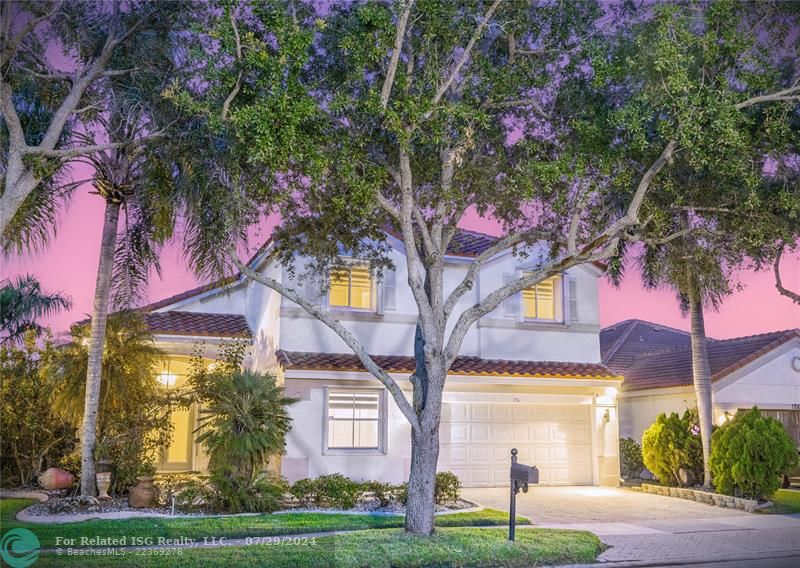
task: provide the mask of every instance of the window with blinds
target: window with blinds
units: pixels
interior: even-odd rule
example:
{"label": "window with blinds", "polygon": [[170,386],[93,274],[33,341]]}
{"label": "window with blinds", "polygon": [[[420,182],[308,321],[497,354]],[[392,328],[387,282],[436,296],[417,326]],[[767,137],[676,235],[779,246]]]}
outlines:
{"label": "window with blinds", "polygon": [[327,400],[327,448],[334,450],[381,450],[383,413],[382,391],[359,391],[329,390]]}
{"label": "window with blinds", "polygon": [[331,276],[329,299],[329,305],[333,307],[342,307],[369,310],[374,309],[373,296],[373,284],[371,275],[367,266],[354,266],[348,269],[334,271]]}
{"label": "window with blinds", "polygon": [[532,319],[552,321],[558,321],[561,317],[558,303],[561,293],[561,276],[554,276],[537,284],[530,288],[523,290],[521,295],[523,316],[526,319]]}

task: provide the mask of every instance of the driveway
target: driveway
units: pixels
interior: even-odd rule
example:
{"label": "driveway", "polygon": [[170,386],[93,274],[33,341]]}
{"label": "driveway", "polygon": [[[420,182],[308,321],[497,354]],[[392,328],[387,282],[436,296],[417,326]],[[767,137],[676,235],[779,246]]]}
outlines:
{"label": "driveway", "polygon": [[[531,488],[527,494],[520,492],[517,496],[517,513],[529,517],[534,524],[539,525],[586,523],[626,523],[642,521],[668,521],[673,519],[728,517],[748,514],[741,511],[719,508],[682,499],[653,495],[620,488],[585,486],[542,486]],[[462,490],[463,498],[486,507],[509,511],[509,488],[471,488]]]}
{"label": "driveway", "polygon": [[[517,499],[517,512],[530,518],[534,526],[592,531],[599,536],[608,549],[599,556],[598,561],[620,566],[654,566],[747,560],[756,567],[769,558],[789,557],[800,560],[800,515],[777,515],[753,514],[701,504],[686,500],[641,493],[626,489],[595,487],[534,487],[527,494],[519,493]],[[462,489],[462,497],[486,507],[509,511],[509,489]]]}

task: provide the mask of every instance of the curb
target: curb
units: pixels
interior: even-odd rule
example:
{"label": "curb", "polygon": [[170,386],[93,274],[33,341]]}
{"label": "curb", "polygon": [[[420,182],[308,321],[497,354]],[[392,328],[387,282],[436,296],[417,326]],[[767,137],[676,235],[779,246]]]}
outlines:
{"label": "curb", "polygon": [[786,558],[800,556],[800,549],[780,551],[748,555],[721,555],[701,558],[693,557],[685,557],[658,561],[652,560],[626,561],[601,561],[591,564],[548,566],[542,568],[596,568],[600,567],[617,568],[650,568],[676,566],[684,566],[688,564],[712,564],[742,561],[749,561],[758,562],[766,560]]}

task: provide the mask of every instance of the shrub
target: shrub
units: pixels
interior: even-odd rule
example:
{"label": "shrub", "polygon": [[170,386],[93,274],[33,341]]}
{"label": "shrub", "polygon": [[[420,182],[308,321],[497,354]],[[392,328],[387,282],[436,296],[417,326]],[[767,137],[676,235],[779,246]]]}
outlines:
{"label": "shrub", "polygon": [[206,498],[208,506],[211,512],[241,513],[246,512],[273,512],[279,508],[284,494],[287,488],[285,483],[267,474],[259,474],[253,479],[245,477],[241,478],[214,472],[209,478],[209,483],[214,489]]}
{"label": "shrub", "polygon": [[202,407],[199,423],[203,429],[197,440],[209,453],[209,483],[216,491],[206,499],[211,510],[232,512],[267,512],[276,509],[287,488],[283,482],[263,472],[271,457],[282,453],[285,446],[285,437],[292,425],[286,407],[296,400],[284,396],[284,392],[273,375],[241,370],[246,344],[240,340],[223,344],[216,366],[208,369],[199,353],[194,355],[188,383],[195,399]]}
{"label": "shrub", "polygon": [[297,481],[289,487],[289,494],[303,506],[307,506],[313,503],[316,503],[317,496],[317,485],[314,479],[305,478]]}
{"label": "shrub", "polygon": [[636,479],[640,478],[641,473],[644,468],[644,464],[642,454],[642,447],[637,441],[629,437],[627,438],[621,438],[619,442],[620,454],[620,460],[621,474],[624,479]]}
{"label": "shrub", "polygon": [[55,350],[48,336],[41,346],[37,345],[35,330],[26,333],[20,346],[9,342],[0,346],[0,437],[0,479],[3,485],[12,484],[26,485],[34,483],[39,473],[52,466],[58,466],[63,457],[71,453],[75,445],[75,426],[52,410],[52,395],[54,388],[48,377],[41,373],[43,362],[52,356]]}
{"label": "shrub", "polygon": [[702,448],[699,435],[696,426],[696,412],[688,411],[682,416],[672,412],[668,417],[664,412],[660,414],[652,425],[643,433],[642,450],[642,456],[644,464],[661,482],[667,485],[679,485],[679,468],[688,468],[695,474],[695,478],[702,474]]}
{"label": "shrub", "polygon": [[317,486],[317,499],[319,505],[343,509],[349,509],[355,506],[362,498],[366,490],[364,484],[359,483],[337,473],[318,477],[315,481]]}
{"label": "shrub", "polygon": [[[456,501],[460,498],[461,483],[457,476],[451,472],[438,472],[436,476],[434,492],[434,500],[436,504],[442,505]],[[399,486],[397,494],[397,500],[405,505],[407,501],[408,484],[404,483]]]}
{"label": "shrub", "polygon": [[435,486],[434,499],[435,503],[442,505],[448,503],[457,501],[460,497],[461,483],[457,476],[451,472],[437,472],[435,480]]}
{"label": "shrub", "polygon": [[739,495],[749,498],[763,499],[773,494],[780,487],[780,474],[796,465],[798,457],[794,442],[780,422],[770,417],[765,417],[755,407],[750,410],[737,413],[733,419],[718,429],[712,437],[712,450],[710,460],[710,465],[715,485],[720,492],[730,495]]}
{"label": "shrub", "polygon": [[377,481],[368,481],[364,483],[364,489],[379,501],[379,505],[382,507],[386,507],[393,501],[397,500],[397,496],[400,489],[400,486],[388,483],[385,483]]}

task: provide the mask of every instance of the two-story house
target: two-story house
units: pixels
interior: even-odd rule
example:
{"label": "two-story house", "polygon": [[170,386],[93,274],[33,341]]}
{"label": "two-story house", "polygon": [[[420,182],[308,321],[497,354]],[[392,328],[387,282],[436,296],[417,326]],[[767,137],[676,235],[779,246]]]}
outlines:
{"label": "two-story house", "polygon": [[[442,418],[439,469],[456,472],[465,486],[491,486],[507,484],[510,450],[516,446],[521,462],[538,465],[544,484],[617,484],[619,479],[617,391],[622,378],[600,363],[598,281],[603,269],[589,263],[548,279],[508,300],[472,327],[448,376]],[[297,402],[289,408],[294,422],[279,470],[289,481],[337,472],[356,479],[375,479],[396,483],[407,479],[410,466],[410,427],[383,385],[372,377],[337,335],[298,306],[265,286],[243,278],[206,285],[142,308],[160,346],[172,355],[158,377],[168,388],[185,380],[187,356],[201,340],[211,358],[216,345],[226,337],[247,335],[253,344],[246,364],[256,370],[274,372]],[[407,281],[404,242],[389,234],[390,253],[396,269],[376,280],[358,259],[346,259],[349,269],[331,275],[330,289],[322,291],[317,283],[293,280],[286,268],[268,259],[268,246],[250,262],[252,267],[299,290],[331,312],[351,330],[384,369],[394,377],[410,397],[416,309]],[[483,264],[475,287],[459,301],[456,313],[536,265],[537,251],[533,249],[524,258],[507,250]],[[196,410],[175,414],[175,439],[164,455],[163,470],[203,470],[207,460],[193,440]],[[446,258],[445,293],[455,288],[476,256],[494,241],[492,236],[463,230],[454,239]]]}

